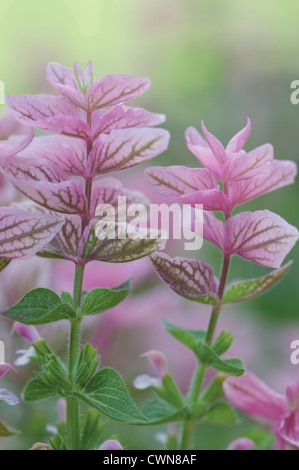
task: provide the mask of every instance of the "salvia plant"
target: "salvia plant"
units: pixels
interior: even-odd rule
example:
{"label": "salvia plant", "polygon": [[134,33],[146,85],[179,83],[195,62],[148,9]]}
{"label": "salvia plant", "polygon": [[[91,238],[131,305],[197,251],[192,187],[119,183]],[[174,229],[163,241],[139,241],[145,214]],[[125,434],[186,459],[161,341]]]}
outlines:
{"label": "salvia plant", "polygon": [[[0,208],[0,265],[3,270],[12,259],[35,256],[63,259],[75,263],[73,292],[62,292],[60,296],[45,287],[29,291],[15,304],[2,313],[14,322],[13,328],[31,344],[16,361],[16,367],[32,360],[36,365],[34,376],[26,386],[23,395],[25,402],[57,397],[60,420],[49,444],[36,443],[34,449],[72,450],[79,449],[121,450],[122,446],[113,438],[101,444],[101,435],[104,424],[101,415],[132,425],[168,425],[164,441],[167,449],[190,449],[197,422],[234,423],[236,419],[234,407],[264,419],[275,436],[275,449],[299,445],[299,384],[290,384],[285,398],[272,390],[250,372],[246,373],[239,358],[222,358],[233,342],[233,336],[225,330],[215,339],[215,330],[222,305],[245,301],[263,293],[279,281],[289,271],[290,263],[281,267],[282,262],[297,241],[297,229],[269,210],[232,213],[236,207],[259,196],[294,182],[296,167],[292,161],[273,160],[273,147],[268,143],[249,152],[242,149],[250,131],[250,122],[225,146],[202,125],[204,138],[192,127],[186,131],[187,146],[203,167],[189,168],[183,166],[153,167],[146,170],[146,179],[156,193],[170,203],[204,205],[204,238],[217,246],[223,254],[221,274],[218,280],[211,266],[201,260],[178,257],[172,258],[165,253],[163,237],[151,236],[151,229],[143,228],[148,237],[123,237],[123,229],[129,229],[130,222],[114,222],[118,229],[116,238],[101,237],[97,228],[101,218],[96,209],[100,204],[110,204],[118,211],[118,196],[125,196],[130,203],[149,203],[140,192],[126,189],[119,181],[105,174],[132,167],[165,152],[170,137],[166,130],[156,127],[164,122],[164,116],[121,104],[147,91],[150,84],[148,79],[123,75],[106,76],[94,84],[92,65],[89,61],[84,72],[76,63],[73,70],[54,63],[48,64],[46,78],[60,95],[39,94],[35,95],[7,96],[6,103],[12,115],[22,126],[22,135],[0,142],[0,162],[2,174],[26,197],[16,205]],[[193,352],[198,362],[188,393],[183,397],[169,372],[166,357],[155,349],[146,353],[155,370],[156,376],[140,375],[133,381],[137,389],[150,388],[158,396],[141,410],[134,403],[121,376],[112,368],[100,368],[99,352],[89,343],[81,344],[81,324],[85,316],[98,315],[122,302],[130,293],[131,281],[109,288],[97,288],[88,292],[83,290],[85,264],[96,260],[113,263],[124,263],[150,255],[154,267],[161,279],[177,293],[191,301],[211,305],[210,320],[206,331],[189,329],[167,322],[163,323],[167,332]],[[36,326],[68,319],[70,324],[67,365],[38,333]],[[258,279],[233,282],[227,285],[229,267],[233,254],[274,270]],[[256,444],[244,436],[230,444],[230,449],[254,449]],[[0,389],[0,400],[14,406],[20,401],[11,391]],[[7,436],[15,432],[0,422],[0,436]],[[8,364],[0,364],[0,378],[12,367]],[[204,388],[206,372],[214,370],[213,378]],[[49,132],[45,135],[35,137],[33,128]]]}

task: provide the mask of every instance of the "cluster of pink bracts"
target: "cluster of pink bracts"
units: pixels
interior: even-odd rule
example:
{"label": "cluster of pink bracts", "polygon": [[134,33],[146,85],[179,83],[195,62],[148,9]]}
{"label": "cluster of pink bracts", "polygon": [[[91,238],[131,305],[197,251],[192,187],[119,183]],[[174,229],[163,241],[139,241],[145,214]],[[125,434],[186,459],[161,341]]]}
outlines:
{"label": "cluster of pink bracts", "polygon": [[[117,179],[100,176],[137,165],[162,153],[168,147],[169,133],[163,129],[154,127],[164,122],[164,116],[141,109],[124,106],[123,102],[138,96],[149,88],[149,79],[125,75],[107,76],[94,84],[91,62],[83,72],[76,63],[73,71],[58,64],[50,63],[47,68],[47,79],[62,96],[46,95],[7,97],[7,104],[12,114],[21,125],[31,128],[26,136],[0,141],[0,168],[10,182],[34,203],[21,203],[19,207],[0,207],[0,258],[7,260],[39,254],[70,260],[79,265],[94,260],[113,262],[131,261],[155,252],[163,247],[160,240],[141,240],[102,242],[94,235],[95,208],[102,203],[116,204],[119,195],[126,195],[130,202],[144,200],[138,191],[127,191]],[[219,247],[225,256],[237,255],[267,267],[278,268],[298,239],[297,229],[269,210],[231,214],[234,208],[254,198],[294,182],[297,167],[293,162],[273,160],[273,147],[269,143],[246,153],[243,148],[250,131],[250,120],[245,127],[230,140],[226,148],[201,124],[206,141],[193,127],[186,131],[187,147],[205,168],[188,168],[183,166],[151,167],[146,172],[146,178],[157,194],[172,202],[204,205],[204,237]],[[284,448],[288,443],[299,447],[299,387],[291,384],[287,391],[287,399],[273,392],[251,373],[240,378],[228,378],[224,385],[225,394],[233,406],[265,419],[274,430],[277,437],[276,448]],[[218,283],[210,266],[200,261],[176,258],[176,265],[192,262],[202,275],[203,295],[217,295]],[[166,254],[151,255],[158,273],[175,291],[184,294],[165,274],[165,265],[169,270],[177,268]],[[18,324],[14,328],[30,342],[34,341],[35,328]],[[241,439],[230,445],[231,449],[252,449],[254,445],[249,439]],[[10,404],[18,403],[17,397],[5,390],[0,390],[0,398]],[[101,449],[122,449],[116,441],[108,441]],[[34,137],[33,127],[53,133],[45,136]],[[9,370],[10,365],[0,365],[0,378]],[[213,216],[212,211],[224,213],[224,222]],[[17,130],[24,135],[24,127]]]}

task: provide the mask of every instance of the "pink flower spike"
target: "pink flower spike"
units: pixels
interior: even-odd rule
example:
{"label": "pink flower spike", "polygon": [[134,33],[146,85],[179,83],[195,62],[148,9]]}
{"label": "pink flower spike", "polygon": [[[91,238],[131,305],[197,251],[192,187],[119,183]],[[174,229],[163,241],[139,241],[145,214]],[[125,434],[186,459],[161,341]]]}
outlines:
{"label": "pink flower spike", "polygon": [[288,385],[286,392],[288,407],[291,412],[296,411],[299,407],[299,383],[292,383]]}
{"label": "pink flower spike", "polygon": [[227,399],[231,405],[250,414],[264,418],[272,422],[276,422],[280,420],[280,418],[288,412],[287,404],[284,396],[273,391],[263,382],[252,373],[248,372],[246,374],[238,378],[229,377],[223,384],[223,389]]}
{"label": "pink flower spike", "polygon": [[243,437],[241,437],[232,442],[229,446],[227,450],[251,450],[255,448],[255,443],[251,440],[247,438]]}
{"label": "pink flower spike", "polygon": [[207,130],[205,126],[203,120],[202,122],[202,129],[205,137],[213,153],[217,160],[224,164],[227,162],[228,158],[225,150],[221,142],[212,134]]}
{"label": "pink flower spike", "polygon": [[156,375],[157,379],[162,379],[164,375],[168,372],[168,366],[167,359],[164,354],[159,351],[155,350],[151,350],[142,354],[140,357],[147,357],[150,362],[154,368]]}
{"label": "pink flower spike", "polygon": [[82,92],[84,94],[85,94],[88,88],[92,85],[93,79],[93,66],[91,61],[88,61],[86,68],[87,69],[83,72],[82,70],[77,62],[75,62],[74,67],[74,74],[76,82],[77,85]]}
{"label": "pink flower spike", "polygon": [[99,449],[100,450],[123,450],[123,449],[120,443],[116,440],[108,440],[104,442]]}
{"label": "pink flower spike", "polygon": [[249,134],[251,130],[251,122],[249,118],[247,118],[247,122],[246,126],[233,137],[229,142],[226,148],[226,150],[228,154],[232,153],[236,153],[240,151],[243,147],[244,146]]}
{"label": "pink flower spike", "polygon": [[19,322],[14,322],[13,326],[12,331],[17,333],[31,343],[33,343],[38,340],[40,339],[40,335],[39,335],[37,330],[34,326],[30,325],[26,325]]}
{"label": "pink flower spike", "polygon": [[13,369],[11,365],[6,363],[2,363],[1,365],[0,363],[0,380],[9,370]]}

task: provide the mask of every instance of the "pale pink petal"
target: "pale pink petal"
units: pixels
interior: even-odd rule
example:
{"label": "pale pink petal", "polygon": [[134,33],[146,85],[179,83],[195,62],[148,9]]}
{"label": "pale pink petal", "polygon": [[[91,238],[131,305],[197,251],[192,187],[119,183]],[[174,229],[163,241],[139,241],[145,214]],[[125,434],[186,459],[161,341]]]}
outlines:
{"label": "pale pink petal", "polygon": [[84,95],[80,89],[75,85],[75,81],[74,72],[72,69],[65,67],[57,63],[51,62],[47,64],[46,73],[46,78],[53,87],[57,90],[63,95],[77,105],[84,107]]}
{"label": "pale pink petal", "polygon": [[121,445],[118,441],[114,440],[108,440],[104,442],[99,449],[100,450],[113,450],[111,451],[118,450],[123,450],[122,446]]}
{"label": "pale pink petal", "polygon": [[149,388],[153,386],[154,387],[161,387],[161,380],[156,377],[152,377],[146,374],[142,374],[138,376],[133,380],[133,386],[138,390],[144,390]]}
{"label": "pale pink petal", "polygon": [[8,139],[11,135],[23,135],[28,133],[28,127],[21,124],[11,115],[13,114],[7,113],[9,114],[1,115],[0,118],[0,141]]}
{"label": "pale pink petal", "polygon": [[18,397],[12,392],[6,389],[0,389],[0,402],[2,401],[6,403],[6,404],[10,406],[14,406],[20,403],[20,401]]}
{"label": "pale pink petal", "polygon": [[63,221],[55,215],[34,213],[12,208],[1,207],[0,210],[0,256],[7,258],[16,258],[33,256],[35,254],[54,237],[61,228]]}
{"label": "pale pink petal", "polygon": [[188,128],[185,134],[188,149],[195,155],[197,159],[201,162],[203,166],[210,170],[217,178],[221,179],[223,175],[223,165],[215,156],[204,140],[197,131],[193,128]]}
{"label": "pale pink petal", "polygon": [[255,448],[255,443],[250,439],[243,437],[241,437],[232,442],[229,446],[227,450],[251,450]]}
{"label": "pale pink petal", "polygon": [[227,162],[228,158],[225,150],[221,142],[212,134],[207,130],[202,120],[202,129],[205,137],[213,153],[217,160],[223,164]]}
{"label": "pale pink petal", "polygon": [[66,98],[43,94],[38,95],[29,95],[13,96],[7,95],[6,100],[8,106],[14,116],[23,124],[33,126],[42,129],[88,140],[91,136],[91,131],[88,125],[84,120],[84,112]]}
{"label": "pale pink petal", "polygon": [[12,331],[17,333],[31,343],[33,343],[39,339],[40,339],[40,335],[39,335],[37,330],[34,326],[30,325],[28,325],[18,322],[14,322],[13,326]]}
{"label": "pale pink petal", "polygon": [[201,135],[197,129],[191,126],[187,128],[187,130],[185,132],[185,137],[188,145],[197,146],[207,148],[209,148],[209,146],[205,140]]}
{"label": "pale pink petal", "polygon": [[299,410],[297,410],[284,416],[279,423],[276,430],[280,438],[294,446],[299,447]]}
{"label": "pale pink petal", "polygon": [[103,78],[99,81],[93,84],[86,93],[86,108],[91,111],[100,108],[113,106],[131,99],[138,96],[148,90],[150,83],[149,79],[142,77],[136,77],[128,75],[111,75]]}
{"label": "pale pink petal", "polygon": [[93,113],[92,120],[93,138],[97,138],[102,132],[107,134],[112,130],[119,129],[154,126],[161,124],[165,121],[165,116],[161,114],[155,114],[141,108],[132,108],[122,105],[118,105],[111,108],[111,109],[104,113],[100,110]]}
{"label": "pale pink petal", "polygon": [[228,154],[235,153],[239,152],[243,147],[244,146],[249,134],[251,130],[251,123],[249,118],[247,118],[247,122],[246,126],[233,137],[229,142],[226,148],[226,150]]}
{"label": "pale pink petal", "polygon": [[299,407],[299,383],[292,383],[288,385],[286,393],[287,400],[288,406],[290,411],[296,411]]}
{"label": "pale pink petal", "polygon": [[182,204],[190,204],[194,206],[196,204],[202,204],[205,210],[217,211],[221,210],[225,212],[230,208],[227,196],[220,190],[217,179],[210,170],[203,168],[190,168],[182,166],[173,166],[171,167],[150,167],[145,172],[145,176],[147,181],[153,188],[156,193],[168,200]]}
{"label": "pale pink petal", "polygon": [[224,250],[226,254],[237,254],[242,257],[268,267],[279,268],[283,260],[295,244],[298,238],[298,233],[297,229],[289,224],[279,216],[267,210],[262,211],[250,212],[243,212],[233,216],[228,219],[225,225],[225,230],[226,236]]}
{"label": "pale pink petal", "polygon": [[269,144],[265,144],[247,153],[241,150],[239,153],[230,155],[229,161],[225,167],[224,172],[223,181],[225,182],[238,181],[250,179],[264,174],[266,177],[270,175],[271,165],[273,158],[273,147]]}
{"label": "pale pink petal", "polygon": [[168,372],[168,366],[167,359],[164,354],[159,351],[155,350],[151,350],[142,354],[141,357],[147,357],[154,369],[157,377],[158,379],[162,379],[164,375]]}
{"label": "pale pink petal", "polygon": [[98,173],[107,173],[116,171],[131,167],[156,156],[163,152],[167,149],[169,140],[169,133],[163,129],[141,128],[136,129],[122,129],[111,131],[110,135],[101,135],[96,141],[88,161],[90,174],[94,175]]}
{"label": "pale pink petal", "polygon": [[203,217],[203,237],[212,243],[217,245],[222,251],[224,250],[225,228],[225,224],[221,221],[216,218],[212,213],[205,211]]}
{"label": "pale pink petal", "polygon": [[265,419],[276,423],[287,411],[287,406],[286,401],[283,395],[277,393],[272,390],[263,382],[251,372],[247,372],[244,376],[236,378],[232,376],[224,381],[223,388],[226,397],[232,406],[245,412]]}
{"label": "pale pink petal", "polygon": [[87,207],[87,201],[82,186],[78,181],[72,180],[65,181],[58,183],[53,183],[44,181],[22,180],[9,176],[8,178],[17,189],[29,198],[38,204],[48,209],[68,214],[82,214],[86,213]]}
{"label": "pale pink petal", "polygon": [[268,174],[263,174],[255,178],[243,181],[231,182],[228,186],[228,195],[232,208],[240,204],[244,203],[257,197],[280,188],[287,185],[294,183],[295,177],[297,173],[297,168],[295,163],[291,161],[283,161],[274,160],[272,163]]}
{"label": "pale pink petal", "polygon": [[10,364],[4,363],[0,363],[0,380],[10,369],[11,371],[12,367]]}
{"label": "pale pink petal", "polygon": [[5,157],[9,157],[19,152],[29,145],[31,141],[32,141],[34,137],[34,133],[33,129],[30,129],[29,133],[24,137],[20,138],[15,138],[7,140],[1,141],[0,142],[0,159]]}

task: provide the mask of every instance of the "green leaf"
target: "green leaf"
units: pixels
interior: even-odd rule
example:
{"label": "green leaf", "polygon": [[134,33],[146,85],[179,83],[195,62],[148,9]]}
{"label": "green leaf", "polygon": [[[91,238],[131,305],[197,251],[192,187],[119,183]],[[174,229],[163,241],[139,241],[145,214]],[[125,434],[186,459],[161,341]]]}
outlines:
{"label": "green leaf", "polygon": [[18,321],[22,323],[34,325],[44,324],[74,317],[75,313],[74,309],[68,303],[62,303],[58,295],[49,289],[42,288],[38,288],[29,292],[15,305],[9,308],[3,315],[15,321]]}
{"label": "green leaf", "polygon": [[66,442],[60,433],[58,433],[48,440],[53,450],[63,451],[68,450]]}
{"label": "green leaf", "polygon": [[90,343],[86,343],[82,348],[80,354],[78,362],[74,374],[75,382],[83,388],[94,375],[99,365],[100,360],[100,356],[97,355],[97,350]]}
{"label": "green leaf", "polygon": [[210,407],[210,408],[207,413],[203,416],[202,421],[221,424],[236,424],[237,420],[236,416],[232,407],[226,403],[222,402],[219,402]]}
{"label": "green leaf", "polygon": [[105,311],[110,309],[118,304],[124,300],[128,295],[130,291],[131,285],[131,279],[125,283],[117,287],[113,288],[98,288],[94,289],[87,294],[84,299],[82,306],[82,315],[94,315]]}
{"label": "green leaf", "polygon": [[30,380],[25,389],[24,394],[24,400],[27,401],[35,401],[57,396],[57,393],[55,387],[52,387],[46,384],[39,379],[37,378],[35,379]]}
{"label": "green leaf", "polygon": [[72,295],[68,292],[62,291],[61,294],[61,299],[62,303],[66,303],[70,305],[73,309],[74,305],[74,303]]}
{"label": "green leaf", "polygon": [[230,359],[223,361],[217,353],[217,351],[224,352],[225,348],[233,341],[229,333],[223,332],[215,343],[214,348],[216,345],[216,351],[204,342],[206,333],[204,330],[197,330],[187,329],[180,327],[168,322],[164,322],[165,329],[175,338],[194,352],[199,361],[203,364],[211,367],[216,370],[221,371],[234,376],[241,376],[245,372],[239,359]]}
{"label": "green leaf", "polygon": [[165,374],[162,379],[162,382],[161,387],[158,387],[152,386],[152,389],[162,398],[168,403],[175,407],[175,408],[180,409],[184,406],[182,397],[173,380],[170,374]]}
{"label": "green leaf", "polygon": [[106,426],[106,422],[100,419],[99,413],[95,410],[88,410],[88,412],[86,413],[84,426],[81,441],[81,450],[88,450],[92,449],[96,446],[105,426]]}
{"label": "green leaf", "polygon": [[142,410],[143,413],[149,421],[141,424],[146,425],[151,425],[164,424],[179,421],[187,417],[188,412],[187,408],[183,408],[179,410],[164,401],[156,400],[148,403]]}
{"label": "green leaf", "polygon": [[225,374],[217,374],[216,376],[209,385],[204,391],[201,397],[201,401],[207,404],[208,404],[212,403],[216,401],[224,395],[223,388],[223,383],[226,378],[227,378]]}
{"label": "green leaf", "polygon": [[0,421],[0,437],[8,437],[13,436],[13,435],[18,433],[18,431],[14,430],[11,428],[7,427],[4,423]]}
{"label": "green leaf", "polygon": [[103,369],[94,376],[82,392],[73,391],[73,395],[104,414],[115,420],[133,424],[143,423],[146,422],[146,418],[138,409],[131,398],[123,381],[119,374],[115,370],[108,368]]}
{"label": "green leaf", "polygon": [[292,260],[284,266],[278,269],[273,271],[269,274],[259,278],[251,280],[247,280],[233,284],[227,288],[223,299],[223,303],[230,303],[239,302],[251,299],[258,296],[262,294],[268,290],[276,284],[288,271],[292,264]]}
{"label": "green leaf", "polygon": [[199,344],[204,340],[206,333],[204,330],[196,330],[180,327],[164,320],[163,325],[167,332],[190,349],[197,355]]}
{"label": "green leaf", "polygon": [[233,359],[222,360],[216,353],[212,348],[205,343],[203,343],[200,347],[198,354],[198,358],[203,364],[213,368],[216,370],[226,373],[233,376],[239,376],[243,375],[245,371],[242,364],[241,360],[233,358]]}
{"label": "green leaf", "polygon": [[11,259],[7,258],[0,258],[0,272],[3,271],[4,268],[10,263]]}
{"label": "green leaf", "polygon": [[213,349],[217,355],[221,355],[225,353],[230,347],[233,341],[234,341],[234,337],[230,333],[226,331],[222,331],[221,333],[215,342],[213,346]]}

